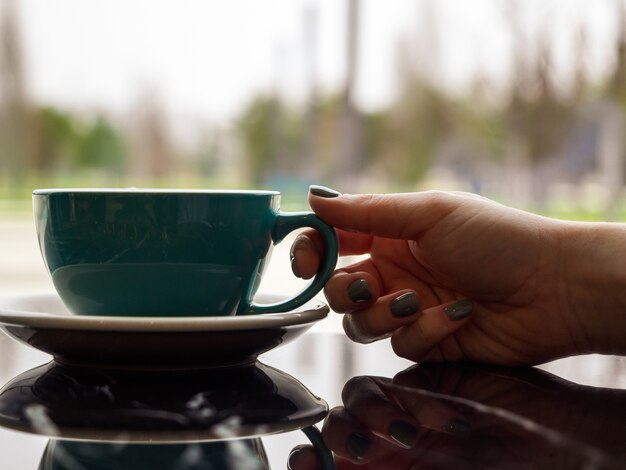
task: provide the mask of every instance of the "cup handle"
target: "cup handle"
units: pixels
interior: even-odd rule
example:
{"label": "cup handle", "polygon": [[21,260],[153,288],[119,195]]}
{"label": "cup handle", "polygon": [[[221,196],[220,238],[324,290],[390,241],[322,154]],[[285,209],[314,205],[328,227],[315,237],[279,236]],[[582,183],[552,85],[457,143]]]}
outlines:
{"label": "cup handle", "polygon": [[321,464],[322,470],[335,470],[336,467],[333,458],[332,453],[325,443],[321,433],[315,425],[312,425],[301,429],[304,434],[305,434],[312,444],[316,451]]}
{"label": "cup handle", "polygon": [[254,313],[269,313],[290,311],[299,307],[313,298],[324,286],[336,267],[338,256],[338,243],[334,229],[311,212],[282,212],[278,211],[272,233],[272,238],[275,245],[283,240],[285,236],[294,230],[301,228],[308,227],[315,229],[321,234],[325,247],[325,253],[319,270],[311,282],[299,293],[293,297],[280,302],[269,304],[258,304],[251,302],[247,310]]}

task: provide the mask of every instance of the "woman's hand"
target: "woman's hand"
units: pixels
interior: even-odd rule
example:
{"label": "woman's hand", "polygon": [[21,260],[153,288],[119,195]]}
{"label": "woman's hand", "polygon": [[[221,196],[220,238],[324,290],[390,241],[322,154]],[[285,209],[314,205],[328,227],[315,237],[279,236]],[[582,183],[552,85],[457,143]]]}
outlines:
{"label": "woman's hand", "polygon": [[[608,320],[589,319],[606,299],[601,293],[588,293],[588,285],[602,285],[603,271],[611,271],[608,267],[588,265],[595,259],[610,266],[612,257],[588,251],[592,238],[609,231],[603,240],[608,242],[614,231],[620,231],[619,241],[626,253],[626,229],[621,226],[607,228],[608,224],[577,224],[553,220],[510,208],[478,196],[465,193],[427,192],[381,195],[341,195],[325,188],[312,187],[308,201],[317,215],[337,229],[341,255],[370,255],[364,259],[337,270],[326,285],[325,294],[333,311],[345,313],[344,328],[348,336],[357,342],[369,342],[388,336],[397,355],[417,361],[454,361],[467,360],[505,364],[533,364],[560,357],[609,348],[601,337]],[[292,248],[294,272],[305,279],[315,275],[324,247],[315,232],[307,231],[297,238]],[[624,293],[626,284],[612,281],[605,284]],[[626,321],[614,322],[623,332]],[[626,349],[623,339],[618,347]]]}

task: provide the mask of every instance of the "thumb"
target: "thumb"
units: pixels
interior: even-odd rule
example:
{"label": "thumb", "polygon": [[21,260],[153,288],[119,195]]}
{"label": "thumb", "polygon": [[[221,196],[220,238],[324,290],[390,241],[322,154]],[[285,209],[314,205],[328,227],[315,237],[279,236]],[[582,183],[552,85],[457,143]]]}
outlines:
{"label": "thumb", "polygon": [[309,204],[316,214],[325,221],[336,228],[370,234],[382,237],[410,239],[417,236],[422,232],[435,224],[459,206],[463,197],[439,191],[430,191],[410,193],[380,194],[341,194],[329,189],[318,186],[311,186],[309,193]]}

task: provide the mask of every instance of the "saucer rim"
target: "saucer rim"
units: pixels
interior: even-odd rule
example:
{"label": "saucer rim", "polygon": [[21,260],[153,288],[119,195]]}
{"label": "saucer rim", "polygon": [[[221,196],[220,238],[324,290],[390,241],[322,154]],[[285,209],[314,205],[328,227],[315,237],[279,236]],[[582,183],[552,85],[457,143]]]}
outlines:
{"label": "saucer rim", "polygon": [[328,403],[322,399],[325,405],[310,416],[295,419],[286,423],[282,421],[269,424],[244,426],[239,434],[225,437],[219,436],[214,433],[197,429],[188,430],[183,432],[167,431],[133,431],[126,433],[116,430],[92,430],[80,427],[64,427],[60,433],[56,433],[33,430],[25,426],[20,422],[1,422],[0,427],[24,434],[55,439],[63,441],[109,443],[150,444],[150,443],[165,444],[200,443],[223,442],[268,437],[296,431],[315,425],[323,420],[328,415]]}
{"label": "saucer rim", "polygon": [[[327,316],[330,310],[326,303],[318,299],[312,299],[301,306],[289,312],[220,317],[203,316],[185,317],[111,316],[63,314],[46,312],[41,309],[19,309],[19,303],[36,300],[40,303],[63,303],[56,292],[0,296],[0,326],[6,326],[45,329],[128,331],[153,332],[174,331],[178,332],[193,331],[225,331],[247,329],[273,329],[281,327],[301,326],[321,320]],[[286,297],[273,294],[258,294],[256,298],[265,303],[271,303]]]}

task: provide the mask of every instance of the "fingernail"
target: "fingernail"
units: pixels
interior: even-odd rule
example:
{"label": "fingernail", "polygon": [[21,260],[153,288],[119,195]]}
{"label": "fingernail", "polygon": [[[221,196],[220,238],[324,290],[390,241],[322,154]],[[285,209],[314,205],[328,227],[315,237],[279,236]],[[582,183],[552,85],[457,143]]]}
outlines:
{"label": "fingernail", "polygon": [[472,313],[474,305],[472,301],[468,299],[464,299],[456,302],[444,308],[444,312],[449,320],[456,321],[461,320],[467,317]]}
{"label": "fingernail", "polygon": [[288,457],[288,459],[287,466],[288,470],[293,470],[297,468],[298,466],[298,460],[302,450],[305,446],[303,445],[298,445],[291,451]]}
{"label": "fingernail", "polygon": [[355,432],[349,435],[346,440],[346,447],[351,456],[357,460],[364,460],[368,451],[370,447],[370,441],[365,435]]}
{"label": "fingernail", "polygon": [[309,187],[309,191],[312,195],[325,198],[332,198],[337,197],[341,195],[341,193],[329,188],[322,186],[316,185],[312,185]]}
{"label": "fingernail", "polygon": [[299,235],[294,241],[291,246],[290,249],[289,254],[291,267],[292,271],[295,276],[300,278],[301,277],[299,271],[298,273],[297,265],[295,257],[295,251],[296,247],[299,242],[301,235]]}
{"label": "fingernail", "polygon": [[417,441],[417,430],[414,426],[409,423],[405,421],[399,420],[395,420],[391,422],[389,429],[389,434],[392,439],[404,447],[409,448],[413,447]]}
{"label": "fingernail", "polygon": [[356,303],[362,303],[370,301],[372,299],[372,295],[366,280],[362,279],[358,279],[351,284],[348,288],[348,295],[351,300]]}
{"label": "fingernail", "polygon": [[411,292],[406,293],[401,295],[392,301],[390,307],[392,315],[400,318],[409,316],[418,312],[420,307],[419,301],[415,293]]}
{"label": "fingernail", "polygon": [[457,418],[451,418],[446,424],[444,430],[448,433],[454,435],[458,437],[469,437],[473,432],[471,425],[465,421]]}
{"label": "fingernail", "polygon": [[293,273],[296,277],[301,278],[301,276],[297,268],[297,264],[296,261],[295,256],[291,255],[290,258],[291,268]]}

